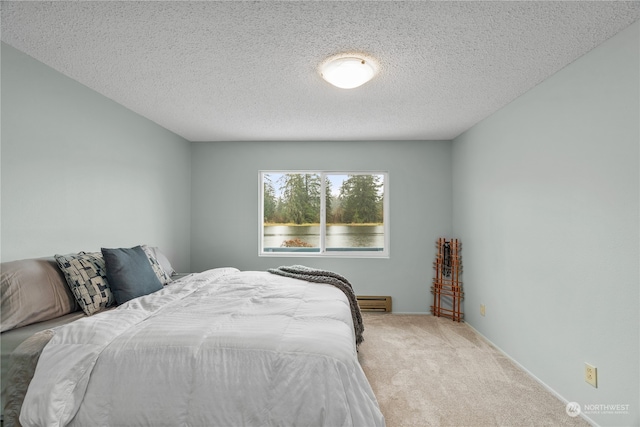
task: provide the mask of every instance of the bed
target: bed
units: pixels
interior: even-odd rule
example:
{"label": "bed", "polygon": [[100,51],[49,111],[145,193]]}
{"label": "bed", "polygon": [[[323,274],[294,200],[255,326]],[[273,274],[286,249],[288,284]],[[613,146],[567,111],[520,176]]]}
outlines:
{"label": "bed", "polygon": [[350,298],[340,287],[330,283],[318,283],[261,271],[243,271],[233,268],[219,268],[169,281],[158,290],[50,330],[45,330],[30,339],[44,343],[20,411],[20,423],[24,426],[83,426],[87,425],[194,426],[384,426],[384,419],[357,358],[358,326]]}

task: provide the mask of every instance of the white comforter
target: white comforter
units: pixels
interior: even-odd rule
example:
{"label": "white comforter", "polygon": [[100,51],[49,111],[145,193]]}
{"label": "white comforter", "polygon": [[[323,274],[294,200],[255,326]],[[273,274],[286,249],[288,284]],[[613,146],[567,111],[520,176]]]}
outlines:
{"label": "white comforter", "polygon": [[20,420],[23,426],[330,426],[384,426],[384,420],[373,393],[357,359],[352,320],[347,298],[341,291],[329,285],[311,283],[260,272],[245,272],[225,267],[190,276],[153,294],[130,301],[117,309],[77,321],[59,329],[43,351],[23,405]]}

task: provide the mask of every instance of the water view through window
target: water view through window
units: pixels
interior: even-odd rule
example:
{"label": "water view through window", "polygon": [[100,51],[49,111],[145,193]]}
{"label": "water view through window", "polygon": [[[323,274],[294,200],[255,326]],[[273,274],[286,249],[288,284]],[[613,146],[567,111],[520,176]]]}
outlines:
{"label": "water view through window", "polygon": [[385,173],[271,172],[261,172],[262,219],[261,253],[302,254],[314,254],[348,252],[385,252],[387,235],[385,224]]}
{"label": "water view through window", "polygon": [[[328,225],[326,228],[326,246],[329,251],[332,248],[364,248],[368,247],[381,248],[384,246],[384,227],[381,225],[366,225],[362,226],[344,225]],[[315,226],[264,225],[264,238],[263,242],[265,247],[280,247],[285,241],[298,240],[309,243],[313,247],[320,247],[320,226]]]}

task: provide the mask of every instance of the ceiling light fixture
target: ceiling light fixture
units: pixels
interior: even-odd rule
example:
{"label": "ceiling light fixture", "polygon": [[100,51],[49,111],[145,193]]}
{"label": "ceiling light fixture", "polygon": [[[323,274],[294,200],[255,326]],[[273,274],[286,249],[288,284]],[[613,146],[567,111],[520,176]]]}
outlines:
{"label": "ceiling light fixture", "polygon": [[321,65],[320,72],[324,80],[339,88],[348,89],[359,87],[373,78],[377,71],[375,65],[372,61],[360,57],[352,56],[344,56],[329,60]]}

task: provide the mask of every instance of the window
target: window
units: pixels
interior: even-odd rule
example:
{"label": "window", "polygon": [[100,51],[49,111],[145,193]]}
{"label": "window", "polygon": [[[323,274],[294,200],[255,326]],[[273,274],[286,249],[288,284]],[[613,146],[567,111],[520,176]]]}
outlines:
{"label": "window", "polygon": [[260,256],[306,256],[389,257],[388,174],[384,172],[334,172],[312,171],[261,171],[259,175],[260,195],[259,208]]}

